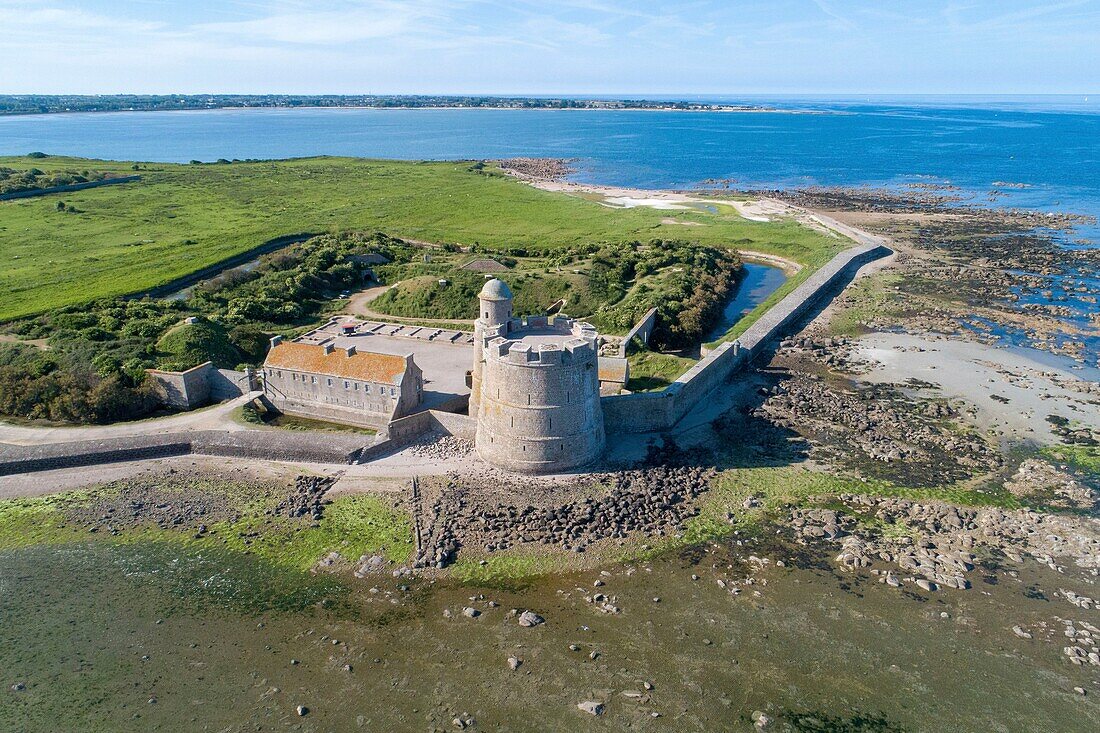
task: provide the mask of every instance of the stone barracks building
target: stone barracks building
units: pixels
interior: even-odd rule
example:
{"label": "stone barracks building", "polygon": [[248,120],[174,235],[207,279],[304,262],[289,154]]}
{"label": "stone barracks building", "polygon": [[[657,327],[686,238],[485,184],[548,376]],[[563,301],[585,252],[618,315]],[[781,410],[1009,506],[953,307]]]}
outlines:
{"label": "stone barracks building", "polygon": [[359,351],[356,346],[339,348],[332,343],[310,343],[286,342],[276,335],[264,365],[264,394],[275,408],[289,415],[334,421],[382,429],[391,421],[409,414],[420,405],[423,397],[423,376],[411,353],[403,355]]}

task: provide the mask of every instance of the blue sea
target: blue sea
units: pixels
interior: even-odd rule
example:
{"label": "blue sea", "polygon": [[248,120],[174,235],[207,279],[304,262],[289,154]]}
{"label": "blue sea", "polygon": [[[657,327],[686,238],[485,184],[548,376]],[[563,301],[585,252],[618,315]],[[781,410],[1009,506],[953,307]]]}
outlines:
{"label": "blue sea", "polygon": [[[730,181],[735,188],[793,188],[809,186],[868,186],[898,189],[928,185],[944,186],[966,203],[1100,216],[1100,95],[1023,97],[713,98],[699,101],[746,103],[777,108],[773,113],[451,109],[270,109],[64,114],[0,118],[0,154],[24,154],[32,151],[99,158],[166,162],[331,155],[408,159],[471,159],[528,156],[575,158],[576,181],[643,188],[689,188],[715,180]],[[1084,225],[1059,237],[1066,248],[1100,246],[1100,226]],[[1096,306],[1079,302],[1081,320]],[[1100,350],[1100,339],[1089,338],[1089,351]],[[1097,273],[1078,273],[1092,281]]]}
{"label": "blue sea", "polygon": [[531,156],[576,158],[579,181],[646,188],[691,187],[709,179],[730,179],[739,187],[797,187],[811,185],[899,186],[927,183],[951,184],[980,204],[995,184],[1013,184],[995,204],[1100,215],[1100,94],[1093,101],[1083,97],[917,97],[854,99],[787,98],[711,99],[773,106],[784,111],[759,113],[444,109],[396,110],[356,109],[273,109],[65,114],[0,118],[0,154],[23,154],[32,151],[99,158],[170,162],[243,158],[280,158],[323,154],[408,159],[459,159]]}

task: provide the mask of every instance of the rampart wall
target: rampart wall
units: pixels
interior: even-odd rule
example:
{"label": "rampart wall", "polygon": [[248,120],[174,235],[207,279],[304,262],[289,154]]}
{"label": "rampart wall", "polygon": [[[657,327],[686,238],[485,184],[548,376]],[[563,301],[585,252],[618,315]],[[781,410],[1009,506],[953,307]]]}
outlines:
{"label": "rampart wall", "polygon": [[882,245],[862,245],[844,250],[814,273],[762,316],[735,341],[720,344],[666,389],[654,392],[602,397],[606,433],[639,433],[663,431],[671,428],[704,398],[761,353],[769,342],[782,334],[789,326],[807,313],[848,274],[866,263],[889,254],[890,250]]}
{"label": "rampart wall", "polygon": [[657,308],[653,307],[647,312],[624,337],[619,346],[619,357],[627,357],[631,342],[636,338],[646,345],[647,345],[655,325],[657,313]]}
{"label": "rampart wall", "polygon": [[150,369],[146,372],[153,381],[153,385],[163,404],[179,409],[190,410],[215,402],[236,398],[252,391],[254,377],[250,372],[219,369],[214,366],[212,362],[206,362],[191,369],[181,372],[174,372]]}

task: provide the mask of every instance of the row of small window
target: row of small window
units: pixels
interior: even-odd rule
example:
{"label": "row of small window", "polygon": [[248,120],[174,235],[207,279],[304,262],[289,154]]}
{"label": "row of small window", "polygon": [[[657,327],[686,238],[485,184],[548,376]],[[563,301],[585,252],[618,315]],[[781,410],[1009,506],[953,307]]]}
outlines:
{"label": "row of small window", "polygon": [[[300,381],[303,383],[318,384],[316,375],[301,375],[291,372],[292,381]],[[345,390],[349,390],[360,391],[360,383],[347,380],[343,380],[343,386]],[[282,380],[283,374],[281,370],[269,370],[268,377],[276,376]],[[365,394],[371,394],[371,385],[363,382],[362,389]],[[390,396],[397,396],[397,389],[392,386],[388,388]],[[384,386],[378,386],[378,393],[385,396],[387,388]],[[325,378],[328,387],[334,387],[334,382],[333,378]]]}

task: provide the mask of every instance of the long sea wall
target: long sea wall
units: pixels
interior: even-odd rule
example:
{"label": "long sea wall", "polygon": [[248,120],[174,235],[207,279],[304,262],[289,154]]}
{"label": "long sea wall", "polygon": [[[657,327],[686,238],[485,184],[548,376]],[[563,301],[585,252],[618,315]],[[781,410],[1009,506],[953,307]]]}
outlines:
{"label": "long sea wall", "polygon": [[358,462],[371,439],[366,436],[327,434],[319,441],[317,434],[287,432],[271,430],[217,431],[211,430],[140,436],[131,436],[33,446],[0,445],[0,476],[69,468],[77,468],[105,464],[194,454],[282,461],[347,464]]}
{"label": "long sea wall", "polygon": [[657,432],[670,429],[703,399],[758,356],[770,342],[780,336],[796,321],[804,316],[846,276],[858,270],[862,265],[891,253],[888,247],[877,244],[866,244],[844,250],[815,272],[763,315],[735,341],[723,343],[714,349],[672,384],[660,391],[602,397],[606,433],[612,434]]}

